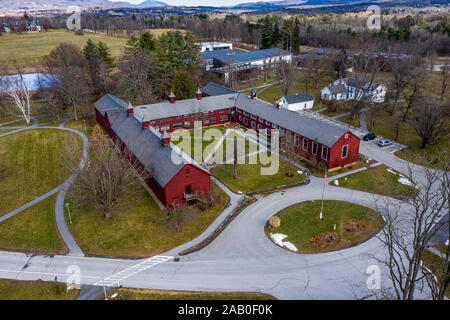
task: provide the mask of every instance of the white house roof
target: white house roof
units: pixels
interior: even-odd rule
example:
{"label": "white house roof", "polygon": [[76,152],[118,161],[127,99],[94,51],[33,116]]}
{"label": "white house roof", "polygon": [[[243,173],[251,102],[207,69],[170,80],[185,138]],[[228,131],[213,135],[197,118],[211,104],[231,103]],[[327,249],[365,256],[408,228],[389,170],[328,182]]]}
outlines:
{"label": "white house roof", "polygon": [[309,94],[295,94],[297,95],[285,96],[284,97],[288,103],[289,104],[301,103],[303,102],[314,101],[314,98]]}

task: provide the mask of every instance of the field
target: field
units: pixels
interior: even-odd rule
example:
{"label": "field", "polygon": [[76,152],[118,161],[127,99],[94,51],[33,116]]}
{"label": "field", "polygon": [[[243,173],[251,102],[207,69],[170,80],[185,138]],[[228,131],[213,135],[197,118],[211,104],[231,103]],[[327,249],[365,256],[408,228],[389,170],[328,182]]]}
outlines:
{"label": "field", "polygon": [[70,138],[76,136],[71,133],[53,129],[37,129],[17,133],[0,138],[0,158],[5,169],[0,173],[0,216],[5,214],[52,190],[64,181],[64,177],[68,176],[63,167],[60,156],[63,144],[69,142]]}
{"label": "field", "polygon": [[[384,165],[381,165],[374,168],[370,168],[366,170],[357,173],[338,179],[339,186],[379,194],[393,196],[409,196],[414,193],[414,189],[410,186],[401,184],[398,180],[400,178],[399,174],[394,170],[389,168],[391,172],[387,172],[388,167]],[[392,172],[396,172],[396,174],[392,173]]]}
{"label": "field", "polygon": [[[356,244],[374,235],[381,227],[383,223],[380,215],[375,211],[368,208],[346,202],[334,201],[324,201],[323,217],[323,221],[319,220],[319,214],[321,205],[321,201],[310,201],[297,204],[283,210],[277,214],[281,221],[280,227],[271,231],[267,226],[265,232],[279,233],[289,236],[283,240],[293,243],[298,250],[297,253],[316,253],[325,252],[342,249]],[[341,237],[340,241],[325,247],[319,247],[309,241],[311,237],[327,232],[332,232],[334,231]],[[358,233],[351,234],[344,229],[344,224],[351,220],[354,219],[368,224],[365,230]],[[336,230],[332,229],[336,223]]]}
{"label": "field", "polygon": [[[177,291],[151,290],[145,290],[121,288],[108,292],[108,298],[115,300],[276,300],[275,298],[267,294],[262,293],[244,292],[199,292]],[[118,295],[114,298],[110,297],[115,294]],[[104,299],[103,295],[97,299]]]}
{"label": "field", "polygon": [[[139,36],[143,33],[149,31],[153,36],[158,37],[165,33],[179,31],[184,34],[188,31],[181,29],[173,29],[167,28],[165,29],[155,29],[133,30],[109,30],[109,31],[108,35],[114,37],[124,37],[128,38],[131,36]],[[97,30],[97,32],[102,33],[107,33],[107,30]]]}
{"label": "field", "polygon": [[[207,228],[220,213],[226,205],[228,198],[224,192],[212,183],[211,185],[212,191],[219,194],[218,199],[213,207],[201,212],[195,213],[193,217],[183,222],[179,233],[167,222],[162,220],[165,214],[142,186],[136,190],[134,197],[123,199],[118,205],[117,211],[110,220],[106,220],[101,212],[92,207],[77,205],[71,206],[72,224],[70,224],[66,215],[66,221],[72,234],[83,251],[89,255],[131,257],[148,257],[170,249],[194,238]],[[73,203],[71,196],[72,189],[70,188],[67,201]]]}
{"label": "field", "polygon": [[75,299],[79,292],[79,290],[71,290],[67,293],[66,285],[40,281],[24,281],[0,279],[0,300],[71,300]]}
{"label": "field", "polygon": [[21,212],[5,221],[0,224],[0,249],[17,250],[36,253],[47,254],[64,254],[65,246],[58,233],[55,218],[55,210],[56,194],[46,199]]}
{"label": "field", "polygon": [[42,57],[48,54],[54,48],[62,42],[68,42],[83,47],[89,38],[96,42],[103,41],[111,48],[111,52],[114,57],[118,57],[122,54],[123,48],[127,40],[126,38],[116,38],[103,35],[84,33],[84,35],[76,35],[72,32],[60,29],[37,33],[30,33],[18,34],[14,33],[3,35],[0,39],[0,64],[8,62],[13,57],[19,65],[26,67],[39,67],[42,63]]}

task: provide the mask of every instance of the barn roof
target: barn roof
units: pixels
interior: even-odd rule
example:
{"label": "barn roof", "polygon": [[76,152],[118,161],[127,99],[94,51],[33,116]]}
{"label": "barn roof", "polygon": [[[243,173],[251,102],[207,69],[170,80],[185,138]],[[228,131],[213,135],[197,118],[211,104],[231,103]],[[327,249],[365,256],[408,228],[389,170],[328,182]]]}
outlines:
{"label": "barn roof", "polygon": [[271,49],[255,50],[257,51],[240,52],[232,54],[224,55],[219,55],[213,58],[221,61],[226,64],[240,64],[244,63],[263,59],[273,57],[285,55],[291,55],[292,53],[288,51],[282,49],[276,48],[269,48]]}
{"label": "barn roof", "polygon": [[171,104],[169,101],[165,101],[153,104],[137,106],[134,109],[134,113],[139,120],[144,121],[154,120],[163,118],[181,116],[181,115],[213,111],[221,109],[232,108],[237,97],[237,93],[228,94],[206,97],[204,97],[200,100],[196,99],[198,98],[178,100]]}
{"label": "barn roof", "polygon": [[287,109],[283,108],[278,109],[273,105],[267,102],[257,99],[251,99],[247,96],[240,93],[236,102],[236,107],[240,109],[272,122],[279,126],[326,146],[331,147],[347,130],[323,121],[309,117]]}
{"label": "barn roof", "polygon": [[126,111],[122,109],[106,110],[112,129],[120,139],[136,157],[139,161],[151,174],[163,188],[186,164],[191,163],[208,174],[210,173],[202,168],[189,157],[173,145],[163,147],[161,140],[161,134],[151,127],[148,129],[142,129],[142,125],[140,121],[133,116],[128,116]]}
{"label": "barn roof", "polygon": [[339,84],[335,85],[331,85],[327,86],[328,89],[331,93],[332,94],[344,93],[348,91],[348,89],[342,84]]}
{"label": "barn roof", "polygon": [[315,99],[309,94],[294,94],[296,95],[286,96],[285,97],[286,101],[290,104],[300,103],[303,102],[312,101]]}
{"label": "barn roof", "polygon": [[103,117],[105,117],[105,113],[110,110],[113,110],[123,108],[127,109],[128,105],[126,102],[110,94],[105,94],[101,99],[94,103],[95,108],[101,113]]}

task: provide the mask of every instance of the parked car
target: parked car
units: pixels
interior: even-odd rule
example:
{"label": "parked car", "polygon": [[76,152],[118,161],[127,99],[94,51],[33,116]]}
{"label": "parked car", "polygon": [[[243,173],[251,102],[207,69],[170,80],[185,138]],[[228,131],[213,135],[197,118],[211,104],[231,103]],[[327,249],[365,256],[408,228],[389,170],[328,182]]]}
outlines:
{"label": "parked car", "polygon": [[380,139],[378,142],[378,146],[383,147],[387,146],[392,145],[392,141],[385,139]]}
{"label": "parked car", "polygon": [[373,133],[369,133],[367,134],[363,137],[364,142],[365,141],[367,141],[372,140],[376,138],[376,135]]}

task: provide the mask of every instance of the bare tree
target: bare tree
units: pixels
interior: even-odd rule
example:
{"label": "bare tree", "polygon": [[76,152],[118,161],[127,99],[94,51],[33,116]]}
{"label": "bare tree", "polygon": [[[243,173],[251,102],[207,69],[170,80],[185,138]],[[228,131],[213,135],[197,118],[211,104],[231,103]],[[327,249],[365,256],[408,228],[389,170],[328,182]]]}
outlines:
{"label": "bare tree", "polygon": [[[78,105],[86,102],[90,92],[86,60],[83,55],[79,47],[70,43],[61,43],[56,48],[51,51],[49,55],[44,57],[45,79],[49,86],[49,88],[43,92],[47,92],[47,100],[52,99],[62,103],[62,109],[72,105],[75,119],[78,119],[77,110]],[[57,104],[49,102],[52,104]]]}
{"label": "bare tree", "polygon": [[448,134],[449,130],[447,125],[450,106],[449,104],[441,105],[432,97],[427,97],[420,100],[416,109],[414,123],[414,129],[422,140],[421,147],[423,150],[427,144],[435,144]]}
{"label": "bare tree", "polygon": [[[426,274],[426,280],[431,292],[432,298],[434,300],[444,300],[446,293],[450,283],[450,245],[448,245],[446,251],[441,253],[439,257],[438,261],[433,267],[433,271],[426,268],[422,271]],[[447,225],[450,222],[450,221],[447,221]]]}
{"label": "bare tree", "polygon": [[281,142],[280,147],[282,148],[286,155],[288,159],[288,176],[291,177],[293,176],[292,171],[292,164],[296,157],[295,148],[296,150],[296,139],[299,139],[299,137],[293,133],[289,132],[286,130],[280,142]]}
{"label": "bare tree", "polygon": [[417,192],[404,203],[395,202],[387,200],[377,203],[378,211],[383,212],[386,222],[385,226],[377,236],[388,250],[385,258],[375,257],[378,262],[386,266],[392,289],[385,292],[393,291],[393,297],[400,300],[413,300],[417,289],[422,290],[426,276],[422,269],[422,258],[432,236],[444,225],[440,220],[441,215],[448,212],[449,190],[448,171],[433,170],[428,168],[419,169],[409,165],[407,178],[418,188]]}
{"label": "bare tree", "polygon": [[448,96],[445,95],[447,88],[448,81],[449,65],[446,61],[442,67],[441,72],[442,77],[441,92],[440,96],[441,102],[444,102],[444,99],[447,98],[448,100]]}
{"label": "bare tree", "polygon": [[183,222],[184,222],[190,219],[194,218],[195,210],[196,212],[195,208],[184,203],[175,202],[170,205],[170,210],[167,211],[167,214],[164,219],[171,224],[172,224],[176,231],[176,232],[180,232]]}
{"label": "bare tree", "polygon": [[402,121],[405,122],[409,113],[423,97],[424,87],[425,86],[428,74],[427,69],[421,67],[417,68],[409,74],[407,81],[408,94],[406,96],[406,105],[403,111]]}
{"label": "bare tree", "polygon": [[282,91],[285,96],[289,96],[289,90],[295,80],[296,72],[296,64],[297,63],[292,60],[291,62],[287,62],[281,59],[280,60],[276,66],[276,75],[278,79],[280,82],[280,86]]}
{"label": "bare tree", "polygon": [[[139,167],[135,161],[133,155],[121,145],[113,144],[109,139],[96,139],[96,141],[104,141],[104,143],[96,143],[95,146],[90,148],[88,164],[84,170],[79,170],[79,160],[81,152],[81,146],[77,140],[67,146],[62,155],[64,166],[72,173],[77,173],[78,176],[73,185],[74,191],[72,195],[78,203],[92,205],[104,213],[105,219],[110,219],[121,199],[134,194],[140,183],[136,171],[132,166]],[[145,169],[141,169],[141,176],[147,172]]]}
{"label": "bare tree", "polygon": [[404,91],[408,84],[408,80],[412,67],[413,69],[412,59],[405,57],[407,58],[395,59],[388,59],[388,67],[392,72],[393,78],[389,84],[392,100],[390,105],[389,112],[391,116],[397,111],[397,105],[402,96]]}
{"label": "bare tree", "polygon": [[4,94],[7,100],[11,101],[19,110],[21,114],[24,118],[27,124],[29,124],[31,120],[31,116],[32,100],[31,101],[32,92],[31,88],[29,88],[24,78],[23,70],[15,63],[15,70],[16,74],[13,76],[7,76],[7,71],[0,71],[4,76],[0,76],[0,88],[4,88]]}

